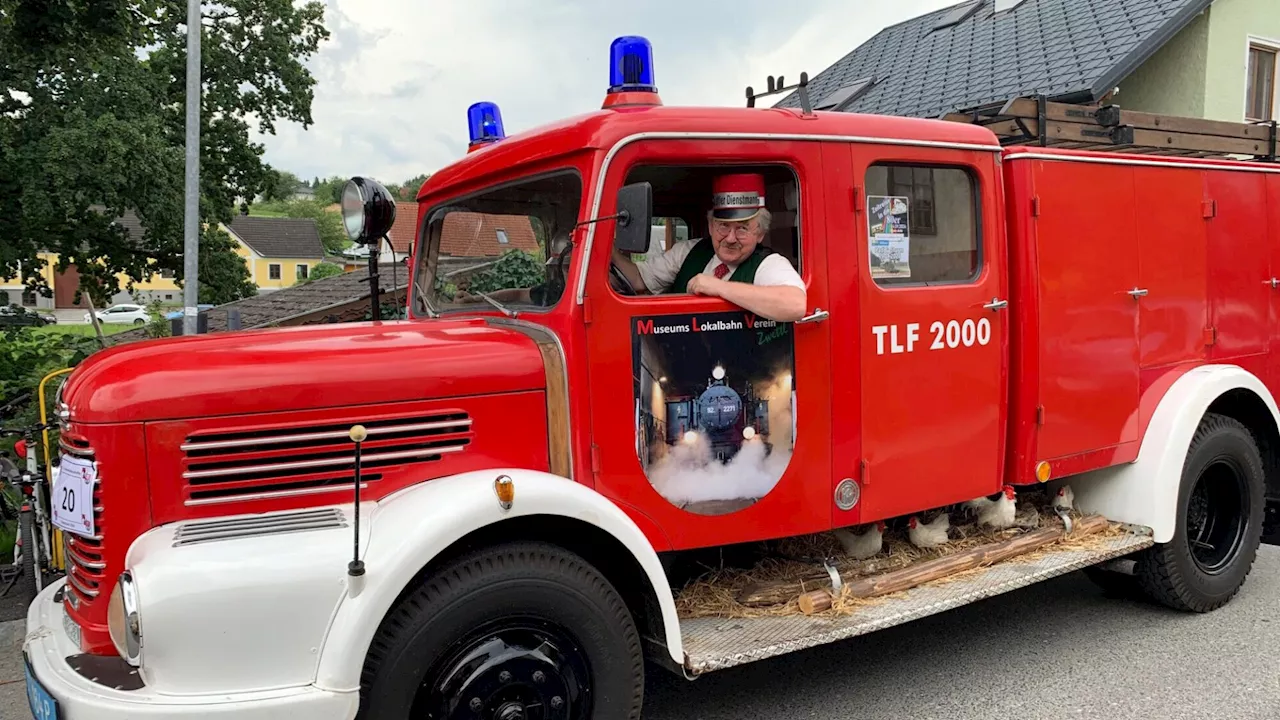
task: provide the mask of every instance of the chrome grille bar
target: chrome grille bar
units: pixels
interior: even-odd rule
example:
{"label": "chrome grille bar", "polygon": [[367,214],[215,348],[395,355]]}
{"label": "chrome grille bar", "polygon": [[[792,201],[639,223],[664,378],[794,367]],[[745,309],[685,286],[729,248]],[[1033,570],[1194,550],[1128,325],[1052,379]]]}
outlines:
{"label": "chrome grille bar", "polygon": [[[198,440],[185,443],[180,446],[182,451],[207,450],[260,446],[283,443],[330,439],[348,439],[349,430],[330,431],[261,437],[232,440],[202,442]],[[472,419],[468,419],[422,423],[407,425],[372,427],[367,428],[368,434],[372,436],[383,434],[457,428],[460,433],[472,425]]]}
{"label": "chrome grille bar", "polygon": [[[183,478],[190,479],[215,477],[286,470],[353,465],[354,457],[339,457],[305,461],[298,461],[260,465],[248,465],[210,470],[187,471],[183,473]],[[366,463],[381,460],[390,460],[423,457],[463,451],[464,445],[443,445],[438,447],[379,453],[370,453],[362,456],[362,462]]]}

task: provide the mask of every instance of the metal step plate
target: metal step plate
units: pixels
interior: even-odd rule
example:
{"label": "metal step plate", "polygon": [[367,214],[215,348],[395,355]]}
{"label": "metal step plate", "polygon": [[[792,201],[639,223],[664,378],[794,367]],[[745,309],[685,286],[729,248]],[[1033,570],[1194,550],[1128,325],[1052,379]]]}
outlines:
{"label": "metal step plate", "polygon": [[1143,549],[1153,544],[1149,529],[1135,529],[1132,533],[1107,539],[1088,550],[1071,549],[1051,550],[1033,558],[1014,558],[956,580],[919,586],[909,591],[901,598],[885,598],[875,605],[860,608],[852,615],[836,618],[797,616],[742,619],[702,618],[682,620],[681,627],[687,673],[696,675],[724,669],[881,630],[1017,589]]}

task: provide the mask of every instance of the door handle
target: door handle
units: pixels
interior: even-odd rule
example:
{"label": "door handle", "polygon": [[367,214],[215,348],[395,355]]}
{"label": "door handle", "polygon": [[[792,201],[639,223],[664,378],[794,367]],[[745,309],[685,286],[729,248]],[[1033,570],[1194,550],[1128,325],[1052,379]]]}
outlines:
{"label": "door handle", "polygon": [[818,307],[815,312],[802,318],[795,323],[798,324],[803,324],[819,322],[826,320],[829,316],[829,312],[825,311]]}
{"label": "door handle", "polygon": [[994,297],[991,302],[983,305],[983,308],[995,311],[1004,309],[1008,307],[1009,303],[1007,300],[1002,300]]}
{"label": "door handle", "polygon": [[1280,279],[1272,277],[1269,281],[1265,282],[1270,285],[1273,289],[1280,288]]}
{"label": "door handle", "polygon": [[1143,289],[1135,288],[1127,292],[1134,298],[1145,297],[1148,293],[1148,289]]}

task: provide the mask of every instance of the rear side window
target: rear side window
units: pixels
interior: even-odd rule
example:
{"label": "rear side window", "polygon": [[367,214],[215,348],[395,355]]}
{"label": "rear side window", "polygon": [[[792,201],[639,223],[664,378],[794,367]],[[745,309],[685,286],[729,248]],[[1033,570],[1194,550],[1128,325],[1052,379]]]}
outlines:
{"label": "rear side window", "polygon": [[942,284],[970,282],[976,278],[981,265],[977,194],[972,176],[964,169],[900,164],[879,164],[869,167],[866,178],[866,204],[869,270],[878,285]]}

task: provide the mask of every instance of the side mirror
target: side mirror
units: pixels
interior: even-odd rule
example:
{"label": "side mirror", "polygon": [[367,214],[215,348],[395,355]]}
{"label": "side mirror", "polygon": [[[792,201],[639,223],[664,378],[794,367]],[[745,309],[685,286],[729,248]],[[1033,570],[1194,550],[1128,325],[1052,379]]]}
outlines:
{"label": "side mirror", "polygon": [[625,186],[619,190],[617,203],[618,207],[618,216],[615,225],[614,247],[624,253],[644,253],[649,249],[651,234],[652,210],[652,188],[648,181]]}
{"label": "side mirror", "polygon": [[389,192],[380,184],[372,179],[356,177],[346,183],[341,198],[341,212],[346,232],[353,241],[369,245],[377,245],[394,224],[396,213],[396,204]]}

